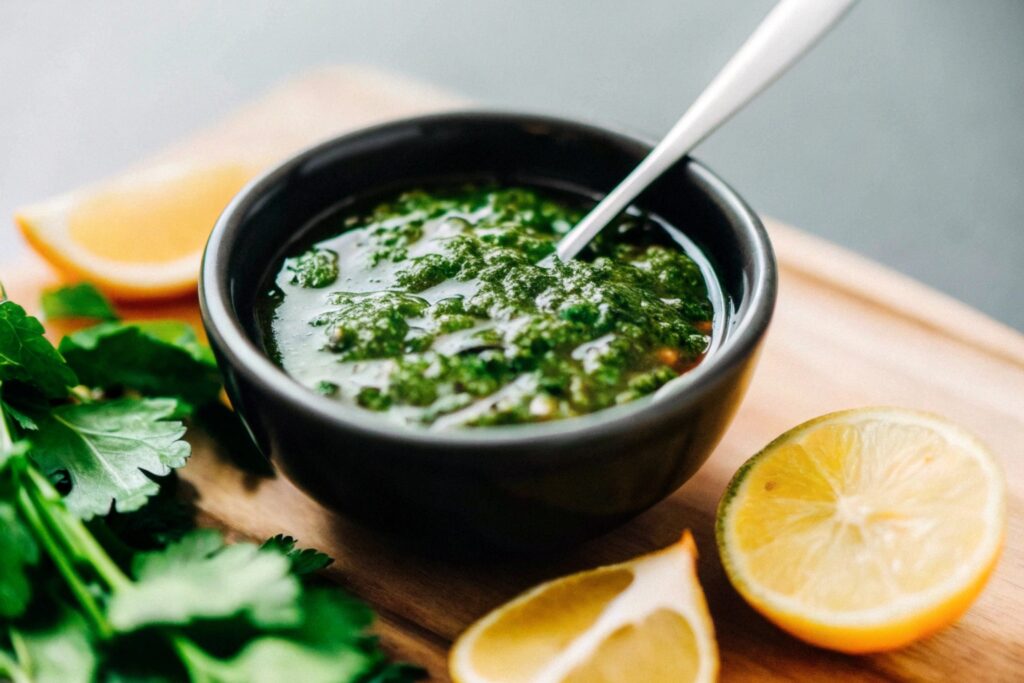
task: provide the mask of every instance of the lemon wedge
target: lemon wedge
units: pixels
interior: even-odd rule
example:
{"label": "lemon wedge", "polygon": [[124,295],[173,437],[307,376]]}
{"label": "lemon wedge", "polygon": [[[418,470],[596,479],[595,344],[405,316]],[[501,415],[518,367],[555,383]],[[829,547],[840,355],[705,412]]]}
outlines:
{"label": "lemon wedge", "polygon": [[663,550],[622,563],[568,576],[540,585],[499,607],[471,626],[457,641],[449,657],[450,673],[458,683],[619,683],[642,681],[649,683],[714,681],[718,672],[718,654],[713,628],[696,574],[696,549],[689,532],[677,543]]}
{"label": "lemon wedge", "polygon": [[232,198],[256,172],[255,166],[236,163],[210,164],[167,164],[24,208],[15,213],[15,221],[31,245],[45,258],[71,278],[91,281],[111,296],[121,300],[167,298],[195,292],[201,256],[206,240],[218,216]]}
{"label": "lemon wedge", "polygon": [[965,611],[983,587],[998,558],[1006,527],[1005,482],[995,458],[976,438],[940,417],[895,408],[869,408],[829,414],[788,431],[752,458],[734,475],[718,508],[716,535],[722,562],[733,585],[752,606],[783,629],[813,644],[853,654],[895,649],[944,627]]}

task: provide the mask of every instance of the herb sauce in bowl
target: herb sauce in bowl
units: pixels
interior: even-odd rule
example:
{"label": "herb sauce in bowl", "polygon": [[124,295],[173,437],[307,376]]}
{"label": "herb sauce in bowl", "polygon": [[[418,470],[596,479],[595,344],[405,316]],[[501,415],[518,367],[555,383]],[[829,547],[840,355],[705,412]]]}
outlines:
{"label": "herb sauce in bowl", "polygon": [[315,391],[407,424],[446,428],[536,422],[585,414],[646,396],[696,366],[710,349],[717,304],[722,298],[707,261],[681,233],[651,217],[630,213],[596,239],[581,258],[563,264],[553,254],[558,241],[583,215],[587,206],[579,199],[532,188],[468,187],[407,191],[363,212],[350,209],[331,212],[311,226],[311,234],[330,235],[285,260],[264,296],[260,317],[271,356],[288,374]]}

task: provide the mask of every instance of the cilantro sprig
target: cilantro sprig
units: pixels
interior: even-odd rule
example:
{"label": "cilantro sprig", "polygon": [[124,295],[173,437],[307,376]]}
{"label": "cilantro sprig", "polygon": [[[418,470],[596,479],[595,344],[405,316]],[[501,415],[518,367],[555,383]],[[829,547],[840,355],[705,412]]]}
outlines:
{"label": "cilantro sprig", "polygon": [[226,543],[218,531],[193,528],[188,504],[174,497],[174,471],[186,464],[190,452],[182,416],[217,413],[219,386],[212,357],[188,326],[171,322],[136,324],[115,321],[114,309],[95,291],[80,287],[55,293],[43,303],[49,316],[91,317],[107,321],[70,335],[55,349],[45,337],[40,322],[0,295],[0,680],[47,683],[139,680],[224,682],[289,680],[368,683],[412,681],[422,673],[414,667],[390,663],[369,631],[373,616],[368,608],[340,591],[319,583],[315,573],[331,560],[312,549],[297,549],[294,538],[279,535],[262,544]]}

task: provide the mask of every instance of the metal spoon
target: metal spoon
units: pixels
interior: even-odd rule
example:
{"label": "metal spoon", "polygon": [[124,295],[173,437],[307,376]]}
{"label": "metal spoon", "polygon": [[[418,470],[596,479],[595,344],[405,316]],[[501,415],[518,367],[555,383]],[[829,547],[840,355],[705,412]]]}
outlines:
{"label": "metal spoon", "polygon": [[627,208],[632,201],[651,183],[788,69],[838,21],[857,0],[781,0],[662,140],[645,159],[559,242],[556,254],[563,261],[574,258],[595,235]]}

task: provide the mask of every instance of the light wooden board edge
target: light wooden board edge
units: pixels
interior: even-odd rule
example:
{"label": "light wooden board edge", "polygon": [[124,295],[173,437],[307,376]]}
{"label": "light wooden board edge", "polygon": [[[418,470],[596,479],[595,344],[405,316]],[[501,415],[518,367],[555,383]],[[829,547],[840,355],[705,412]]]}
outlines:
{"label": "light wooden board edge", "polygon": [[798,230],[772,218],[762,218],[768,229],[781,267],[791,270],[891,311],[903,319],[915,321],[924,327],[977,348],[1020,367],[1024,367],[1024,334],[957,300],[896,271],[814,235]]}

